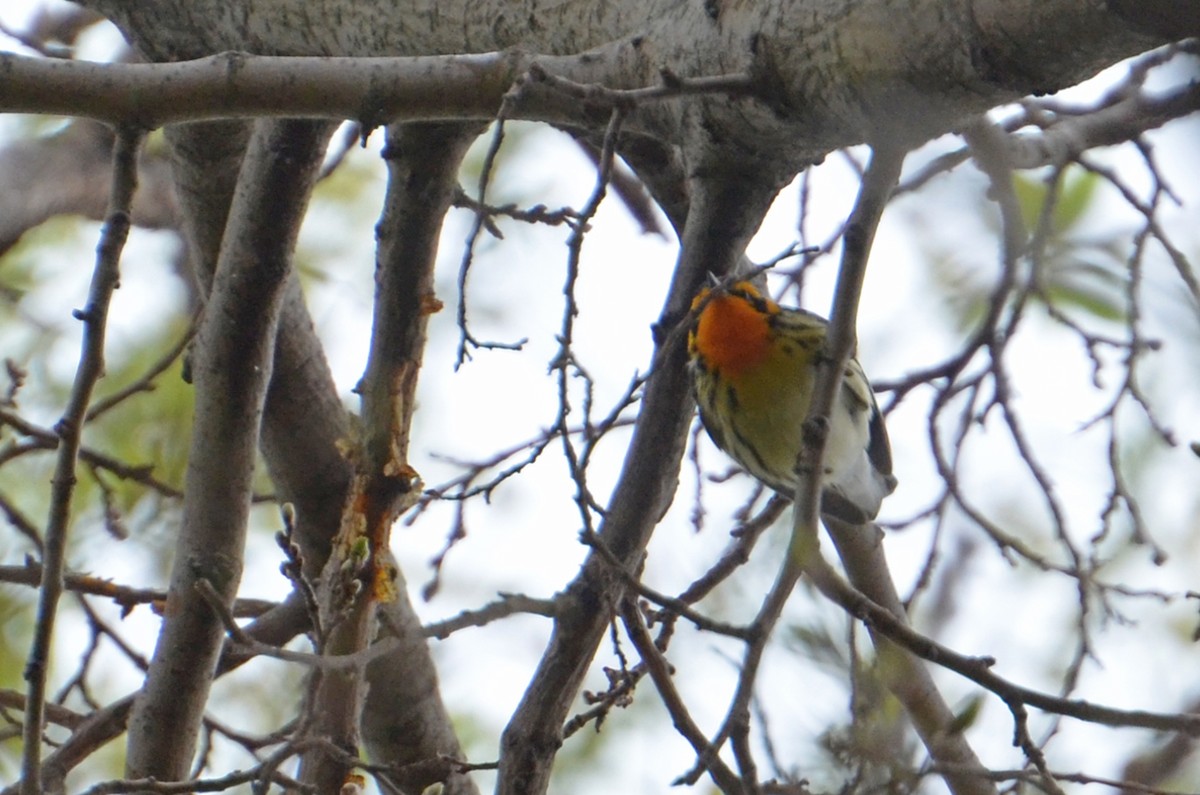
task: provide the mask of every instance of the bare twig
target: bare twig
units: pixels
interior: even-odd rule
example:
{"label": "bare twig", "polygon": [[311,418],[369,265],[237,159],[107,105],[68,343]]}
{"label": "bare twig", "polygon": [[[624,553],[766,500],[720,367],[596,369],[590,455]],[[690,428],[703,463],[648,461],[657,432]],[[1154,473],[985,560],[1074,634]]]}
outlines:
{"label": "bare twig", "polygon": [[448,619],[426,625],[423,629],[425,636],[441,640],[447,638],[455,632],[468,627],[480,627],[514,614],[528,614],[552,617],[556,616],[556,602],[552,599],[538,599],[518,594],[507,594],[501,593],[498,599],[478,609],[464,611]]}
{"label": "bare twig", "polygon": [[30,543],[40,554],[43,550],[44,546],[40,531],[32,521],[4,494],[0,493],[0,511],[4,514],[8,521],[19,533],[27,538]]}
{"label": "bare twig", "polygon": [[142,130],[122,128],[118,132],[113,153],[113,174],[108,216],[97,251],[97,259],[86,308],[74,314],[84,323],[82,351],[69,401],[55,429],[61,439],[51,490],[51,508],[44,537],[43,574],[34,635],[25,669],[25,677],[29,684],[22,761],[22,795],[36,795],[41,792],[40,757],[46,678],[57,605],[64,586],[66,536],[70,515],[70,503],[76,479],[75,470],[83,427],[92,392],[104,369],[104,346],[109,304],[119,281],[120,256],[130,227],[129,214],[137,176],[137,154],[143,138]]}
{"label": "bare twig", "polygon": [[623,570],[616,557],[593,531],[584,530],[581,534],[583,542],[596,551],[613,569],[615,575],[625,580],[627,587],[651,602],[655,603],[678,616],[687,619],[700,629],[744,640],[748,640],[756,636],[754,629],[735,626],[709,618],[691,608],[686,601],[667,596],[644,584],[632,574]]}
{"label": "bare twig", "polygon": [[[121,585],[93,575],[64,572],[64,589],[74,592],[109,598],[127,612],[137,605],[146,604],[157,608],[167,599],[167,592],[160,589],[137,588]],[[42,565],[29,560],[25,565],[13,566],[0,566],[0,582],[17,583],[36,587],[41,583]],[[233,605],[232,614],[239,618],[251,618],[259,616],[276,605],[268,600],[239,598]]]}
{"label": "bare twig", "polygon": [[395,639],[384,639],[373,645],[354,653],[343,655],[313,654],[293,651],[261,642],[248,635],[235,621],[232,612],[225,607],[220,596],[208,580],[199,580],[196,585],[198,593],[218,615],[228,635],[238,647],[238,657],[266,656],[326,671],[352,671],[360,668],[372,660],[394,651],[399,645]]}
{"label": "bare twig", "polygon": [[514,112],[520,93],[518,84],[514,84],[504,95],[493,124],[493,133],[481,167],[475,204],[475,219],[466,239],[457,278],[458,298],[456,315],[460,334],[460,339],[455,365],[456,369],[470,358],[469,348],[520,350],[527,340],[506,343],[481,341],[474,337],[468,329],[467,312],[467,285],[469,272],[474,262],[475,247],[481,233],[490,221],[486,195],[504,139],[504,126]]}
{"label": "bare twig", "polygon": [[[82,444],[78,451],[78,458],[89,465],[109,472],[122,479],[142,484],[157,493],[175,499],[183,498],[183,491],[153,476],[153,467],[149,465],[130,464]],[[7,425],[32,440],[28,445],[19,449],[11,448],[0,454],[0,461],[37,450],[56,450],[62,440],[53,430],[29,422],[12,410],[0,408],[0,425]],[[267,494],[254,494],[251,501],[258,503],[274,501],[274,496]]]}
{"label": "bare twig", "polygon": [[995,660],[989,657],[973,657],[960,654],[914,631],[889,611],[871,600],[845,582],[822,558],[813,568],[805,570],[821,592],[852,615],[919,657],[956,672],[987,689],[1009,704],[1022,704],[1053,713],[1101,725],[1137,727],[1157,730],[1182,732],[1194,736],[1200,736],[1200,714],[1174,714],[1135,710],[1122,710],[1078,699],[1070,699],[1046,694],[1014,683],[990,672]]}
{"label": "bare twig", "polygon": [[740,795],[744,789],[736,774],[718,757],[707,739],[691,717],[682,697],[672,683],[673,669],[655,644],[634,601],[628,598],[621,603],[621,614],[622,622],[671,716],[676,728],[689,742],[699,757],[706,760],[707,768],[714,781],[726,795]]}
{"label": "bare twig", "polygon": [[[565,225],[574,226],[579,222],[579,212],[567,206],[553,211],[541,204],[525,209],[520,209],[514,204],[495,206],[482,203],[477,199],[470,196],[460,189],[455,194],[452,206],[469,210],[477,214],[482,214],[486,217],[502,216],[530,224],[541,224],[553,227]],[[503,235],[493,221],[485,221],[486,230],[495,237],[503,240]]]}
{"label": "bare twig", "polygon": [[122,389],[95,402],[87,414],[87,420],[92,421],[133,395],[154,390],[154,380],[168,370],[183,353],[194,335],[196,325],[192,324],[175,345],[162,355],[159,360],[152,364],[143,375]]}
{"label": "bare twig", "polygon": [[[605,133],[596,181],[591,195],[579,214],[578,224],[573,225],[567,243],[568,253],[566,282],[563,288],[564,300],[563,317],[558,338],[559,348],[550,365],[556,376],[558,395],[558,414],[552,427],[560,437],[570,476],[576,487],[575,499],[585,532],[592,532],[595,512],[602,515],[603,511],[589,490],[586,480],[586,464],[573,445],[567,422],[572,409],[569,394],[570,370],[590,384],[590,377],[577,359],[572,349],[575,318],[578,314],[575,290],[580,271],[580,259],[587,230],[606,194],[613,168],[616,145],[622,122],[622,113],[614,107]],[[590,407],[590,398],[584,405],[585,417]]]}

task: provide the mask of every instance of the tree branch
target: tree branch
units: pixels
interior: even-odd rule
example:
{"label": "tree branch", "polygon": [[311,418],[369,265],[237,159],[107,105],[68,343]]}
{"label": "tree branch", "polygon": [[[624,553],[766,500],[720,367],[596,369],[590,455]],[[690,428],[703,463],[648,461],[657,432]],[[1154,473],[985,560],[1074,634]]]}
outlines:
{"label": "tree branch", "polygon": [[513,89],[512,117],[586,127],[598,111],[619,106],[629,108],[688,95],[747,92],[754,86],[746,75],[716,75],[685,79],[673,76],[655,84],[643,85],[618,78],[607,88],[593,82],[597,76],[595,58],[547,57],[516,49],[493,53],[374,58],[273,56],[228,52],[194,60],[165,63],[102,63],[30,57],[0,52],[0,112],[61,115],[153,129],[174,123],[264,117],[357,120],[366,130],[390,122],[448,120],[490,120]]}
{"label": "tree branch", "polygon": [[22,773],[22,795],[38,795],[42,790],[40,767],[41,734],[44,722],[46,676],[50,660],[51,641],[59,597],[64,589],[65,551],[72,495],[76,481],[75,468],[88,406],[95,384],[103,374],[105,333],[111,296],[118,285],[120,256],[130,228],[130,214],[137,175],[137,154],[144,136],[140,129],[120,128],[113,150],[111,188],[108,215],[97,250],[97,258],[86,307],[74,315],[84,323],[82,351],[68,403],[55,429],[61,439],[52,483],[50,512],[44,537],[43,570],[34,635],[24,673],[29,684],[23,736]]}
{"label": "tree branch", "polygon": [[[374,324],[369,362],[359,388],[363,405],[363,430],[356,474],[341,530],[323,577],[322,614],[339,613],[322,654],[349,654],[364,648],[375,638],[376,609],[388,609],[389,625],[399,648],[367,670],[372,699],[364,705],[362,671],[322,673],[310,706],[313,732],[348,750],[357,746],[360,724],[373,759],[400,767],[441,754],[458,757],[462,752],[436,686],[436,674],[419,621],[408,599],[403,575],[389,555],[390,529],[400,514],[417,501],[420,478],[408,462],[408,444],[428,317],[442,306],[433,293],[433,272],[441,224],[455,193],[459,163],[481,128],[477,124],[397,125],[389,129],[386,156],[389,169],[388,193],[379,227]],[[316,750],[306,755],[301,779],[325,792],[338,788],[349,771],[338,759]],[[346,604],[343,594],[346,564],[360,538],[370,550],[358,578],[362,585]],[[474,793],[473,780],[456,774],[444,783],[450,793]],[[434,781],[406,780],[403,792],[419,793]]]}
{"label": "tree branch", "polygon": [[207,579],[228,604],[234,598],[241,573],[244,538],[261,413],[271,369],[275,332],[295,239],[331,126],[309,122],[260,122],[252,139],[225,235],[208,305],[197,335],[193,370],[197,387],[195,427],[187,474],[186,503],[164,623],[144,691],[130,722],[127,773],[132,779],[149,776],[175,781],[186,775],[223,637],[221,622],[196,591],[197,580]]}
{"label": "tree branch", "polygon": [[[991,672],[995,660],[989,657],[973,657],[961,654],[916,632],[889,610],[847,583],[822,559],[806,571],[822,594],[873,629],[921,658],[956,672],[994,693],[1008,704],[1032,706],[1045,711],[1103,725],[1145,728],[1160,731],[1182,732],[1194,736],[1200,736],[1200,714],[1173,714],[1136,710],[1122,710],[1082,700],[1057,697],[1013,683]],[[877,543],[870,540],[861,543]]]}
{"label": "tree branch", "polygon": [[[627,571],[637,568],[652,532],[673,497],[692,412],[688,377],[684,365],[687,308],[709,272],[722,276],[733,271],[784,177],[778,173],[762,173],[727,161],[697,168],[689,186],[691,199],[679,260],[669,295],[656,330],[656,347],[652,370],[624,464],[598,532],[600,540]],[[547,789],[553,758],[561,740],[561,725],[623,593],[625,583],[610,571],[610,562],[593,550],[573,582],[563,591],[551,641],[521,702],[502,735],[498,792],[502,795],[537,795]]]}
{"label": "tree branch", "polygon": [[[108,598],[127,612],[140,604],[150,605],[165,602],[167,595],[166,591],[157,589],[137,588],[122,585],[93,575],[64,572],[64,585],[66,590]],[[28,561],[25,565],[0,566],[0,582],[39,586],[42,578],[42,565]],[[258,599],[238,599],[234,604],[231,612],[235,617],[250,618],[263,615],[276,605],[272,602]]]}
{"label": "tree branch", "polygon": [[[859,197],[847,225],[826,350],[828,358],[818,373],[809,418],[828,418],[842,382],[842,374],[856,346],[856,313],[872,243],[881,215],[899,178],[905,152],[888,145],[877,145],[864,175]],[[881,641],[871,630],[888,687],[901,702],[934,760],[980,771],[984,769],[966,741],[953,731],[954,715],[939,694],[928,671],[916,659]],[[828,419],[813,432],[806,423],[806,443],[802,451],[800,469],[804,476],[799,484],[791,554],[784,571],[793,566],[811,575],[816,568],[825,565],[819,549],[817,522],[820,503],[821,459],[828,427]],[[906,618],[878,543],[866,543],[873,530],[872,526],[851,526],[825,515],[824,519],[846,568],[856,584],[875,597],[903,623]],[[946,783],[956,795],[988,795],[996,790],[984,777],[968,774],[946,775]]]}
{"label": "tree branch", "polygon": [[688,740],[699,757],[706,760],[707,768],[718,787],[728,795],[734,795],[743,791],[742,784],[735,773],[716,755],[716,751],[693,720],[681,695],[675,687],[672,679],[673,669],[654,642],[633,599],[626,598],[621,601],[620,615],[627,633],[637,650],[679,733]]}

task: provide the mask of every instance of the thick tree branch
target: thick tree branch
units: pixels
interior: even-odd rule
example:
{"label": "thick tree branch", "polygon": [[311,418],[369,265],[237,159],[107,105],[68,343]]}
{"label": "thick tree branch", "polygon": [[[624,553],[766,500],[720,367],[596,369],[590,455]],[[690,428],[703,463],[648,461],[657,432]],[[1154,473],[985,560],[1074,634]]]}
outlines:
{"label": "thick tree branch", "polygon": [[[872,622],[866,622],[879,660],[878,669],[886,686],[901,704],[925,746],[931,760],[946,771],[943,775],[951,791],[959,795],[969,794],[986,795],[995,793],[996,789],[986,776],[986,770],[960,730],[956,728],[956,716],[938,690],[928,669],[914,653],[891,640],[889,635],[878,630]],[[894,585],[882,547],[881,535],[875,527],[851,526],[827,516],[826,523],[849,578],[856,588],[893,615],[899,625],[906,625],[907,617]]]}
{"label": "thick tree branch", "polygon": [[[173,123],[241,118],[292,117],[359,120],[368,129],[385,123],[409,120],[487,120],[494,116],[504,96],[534,61],[534,55],[514,50],[494,53],[406,58],[357,58],[267,57],[233,51],[192,61],[159,64],[97,63],[0,54],[0,110],[12,113],[52,114],[88,118],[112,124],[136,124],[149,130]],[[580,123],[589,117],[585,104],[564,91],[542,90],[523,97],[516,117]]]}
{"label": "thick tree branch", "polygon": [[[372,347],[360,389],[363,405],[363,427],[353,488],[335,547],[323,577],[322,614],[340,613],[337,626],[331,627],[324,654],[349,654],[366,647],[374,637],[376,609],[388,609],[399,648],[369,668],[371,701],[363,704],[363,671],[329,672],[322,674],[311,705],[312,731],[347,749],[357,747],[360,721],[373,759],[400,767],[444,754],[455,757],[462,753],[436,686],[437,677],[419,622],[408,599],[403,577],[389,554],[390,530],[400,513],[415,503],[421,481],[408,462],[408,445],[428,316],[441,307],[433,291],[433,272],[442,220],[455,195],[459,163],[480,129],[480,125],[397,125],[389,130],[385,159],[389,167],[389,188],[380,225]],[[301,779],[325,792],[338,788],[349,771],[339,759],[315,749],[306,755]],[[340,593],[346,563],[360,538],[371,552],[358,577],[363,585],[347,604]],[[446,784],[449,793],[474,793],[473,781],[456,774]],[[398,791],[418,794],[434,781],[416,779],[405,781]]]}
{"label": "thick tree branch", "polygon": [[[686,356],[684,319],[691,301],[710,271],[720,276],[732,272],[780,185],[780,174],[757,174],[728,163],[708,165],[690,184],[691,204],[673,284],[658,326],[654,363],[625,463],[598,532],[600,540],[627,571],[636,570],[652,532],[673,497],[692,411],[689,384],[684,364]],[[623,580],[612,571],[606,557],[594,552],[562,595],[551,641],[520,704],[504,732],[497,792],[506,795],[535,795],[546,791],[564,720],[624,590]]]}
{"label": "thick tree branch", "polygon": [[[978,773],[984,768],[961,734],[953,730],[955,716],[938,691],[928,670],[913,656],[873,635],[887,686],[900,701],[934,762],[971,772],[946,774],[946,783],[956,795],[985,795],[995,792],[995,787]],[[856,309],[875,232],[883,211],[899,178],[904,153],[877,145],[863,181],[863,187],[846,229],[844,250],[831,321],[835,373],[839,373],[856,346]],[[907,616],[899,599],[874,528],[849,527],[828,516],[825,521],[852,582],[904,622]]]}
{"label": "thick tree branch", "polygon": [[[386,551],[389,528],[399,507],[410,505],[415,493],[406,496],[395,487],[420,483],[409,464],[409,445],[416,402],[417,375],[423,359],[429,316],[442,307],[432,287],[442,222],[458,189],[458,166],[483,126],[468,124],[411,124],[389,127],[385,154],[389,176],[389,188],[378,229],[377,289],[371,350],[363,382],[364,458],[370,491],[388,506],[374,521],[383,523],[377,543]],[[379,604],[386,632],[398,640],[399,650],[369,665],[366,674],[371,696],[362,713],[361,724],[366,749],[374,762],[401,768],[439,757],[458,759],[463,753],[438,688],[437,674],[418,615],[410,602],[402,571],[395,569],[394,598]],[[442,782],[445,795],[471,795],[477,791],[473,779],[453,771]],[[420,793],[437,780],[414,775],[394,784],[397,791]]]}
{"label": "thick tree branch", "polygon": [[221,622],[196,591],[196,581],[206,578],[228,604],[234,599],[240,577],[245,529],[261,414],[271,369],[275,331],[295,239],[331,127],[309,122],[261,122],[252,141],[234,202],[206,312],[197,335],[193,370],[197,387],[195,428],[188,469],[186,503],[164,623],[144,692],[130,721],[127,772],[131,778],[150,776],[176,781],[187,774],[223,635]]}
{"label": "thick tree branch", "polygon": [[[350,467],[338,448],[349,432],[349,423],[295,274],[289,276],[283,298],[273,365],[261,432],[261,449],[279,499],[295,506],[296,534],[306,571],[312,578],[319,574],[329,553],[330,542],[337,529],[350,480]],[[174,174],[192,266],[205,296],[210,289],[250,127],[241,121],[171,125],[165,132],[173,151]]]}
{"label": "thick tree branch", "polygon": [[[278,36],[277,42],[222,23],[229,13],[205,14],[206,2],[177,8],[175,0],[159,0],[134,9],[125,4],[91,3],[112,12],[143,51],[174,64],[103,66],[11,56],[0,60],[0,108],[12,111],[61,113],[154,126],[172,121],[271,115],[358,119],[368,128],[388,121],[492,118],[509,88],[521,77],[526,81],[512,116],[600,130],[614,102],[639,102],[635,96],[605,93],[609,88],[647,92],[667,101],[644,102],[625,119],[625,128],[684,146],[699,145],[703,136],[743,159],[761,156],[792,163],[793,171],[834,148],[877,138],[882,128],[907,140],[925,140],[982,111],[1032,92],[1052,92],[1159,42],[1130,30],[1124,21],[1095,3],[985,1],[949,14],[942,0],[921,0],[901,16],[883,0],[858,4],[850,15],[835,11],[835,4],[786,1],[707,8],[706,4],[643,3],[623,15],[606,10],[586,13],[590,29],[571,40],[549,25],[530,27],[511,19],[489,26],[471,5],[439,4],[438,30],[422,30],[406,3],[364,3],[321,24],[315,20],[334,8],[305,9],[309,41],[301,42],[286,25],[262,24]],[[419,54],[411,58],[263,58],[246,52],[347,55]],[[205,25],[178,24],[190,34],[186,47],[158,23],[165,16],[207,20]],[[248,19],[281,11],[292,0],[276,0],[245,9]],[[563,89],[569,84],[605,86],[580,95]],[[554,3],[542,10],[565,15],[576,3]],[[403,30],[412,37],[386,43],[384,36]],[[396,28],[380,31],[379,19],[395,21]],[[241,49],[193,61],[179,59]],[[362,45],[346,54],[346,40]]]}
{"label": "thick tree branch", "polygon": [[[7,251],[25,232],[49,218],[64,214],[76,214],[96,220],[104,220],[111,179],[111,155],[114,139],[113,130],[102,124],[80,119],[52,135],[13,142],[0,150],[0,181],[6,188],[0,195],[0,253]],[[151,228],[173,228],[179,223],[177,209],[164,157],[142,150],[139,160],[138,190],[129,209],[133,226]]]}

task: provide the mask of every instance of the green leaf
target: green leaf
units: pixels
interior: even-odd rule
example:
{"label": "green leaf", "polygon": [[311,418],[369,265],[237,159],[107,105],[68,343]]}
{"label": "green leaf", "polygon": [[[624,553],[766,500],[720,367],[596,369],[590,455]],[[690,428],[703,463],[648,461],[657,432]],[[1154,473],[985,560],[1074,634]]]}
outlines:
{"label": "green leaf", "polygon": [[[1057,174],[1060,185],[1053,209],[1051,236],[1061,236],[1077,225],[1092,206],[1099,179],[1095,174],[1076,168],[1068,168]],[[1031,229],[1038,225],[1050,191],[1046,181],[1016,174],[1013,179],[1013,186],[1024,222]]]}
{"label": "green leaf", "polygon": [[1054,213],[1054,231],[1061,233],[1067,231],[1077,224],[1091,207],[1099,179],[1095,173],[1077,168],[1071,168],[1064,172],[1066,176]]}
{"label": "green leaf", "polygon": [[973,694],[963,703],[956,712],[953,720],[949,729],[950,733],[961,733],[976,723],[981,712],[984,701],[983,694]]}
{"label": "green leaf", "polygon": [[1100,319],[1122,323],[1127,317],[1126,280],[1125,273],[1112,265],[1101,262],[1067,258],[1051,269],[1045,291],[1047,301],[1060,309],[1074,308]]}

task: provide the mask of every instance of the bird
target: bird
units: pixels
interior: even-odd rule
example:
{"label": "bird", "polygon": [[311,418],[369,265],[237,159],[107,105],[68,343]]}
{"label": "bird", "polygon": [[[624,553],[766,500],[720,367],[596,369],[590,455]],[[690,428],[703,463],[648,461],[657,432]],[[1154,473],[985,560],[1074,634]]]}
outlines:
{"label": "bird", "polygon": [[[789,499],[794,495],[799,479],[796,467],[816,378],[817,365],[824,353],[828,322],[820,316],[800,308],[781,306],[748,281],[737,281],[727,286],[710,285],[700,289],[692,303],[693,320],[688,337],[689,370],[702,424],[715,444],[760,482]],[[821,513],[854,524],[863,524],[877,517],[882,500],[896,488],[889,438],[871,386],[857,358],[850,358],[832,408],[823,459]]]}

